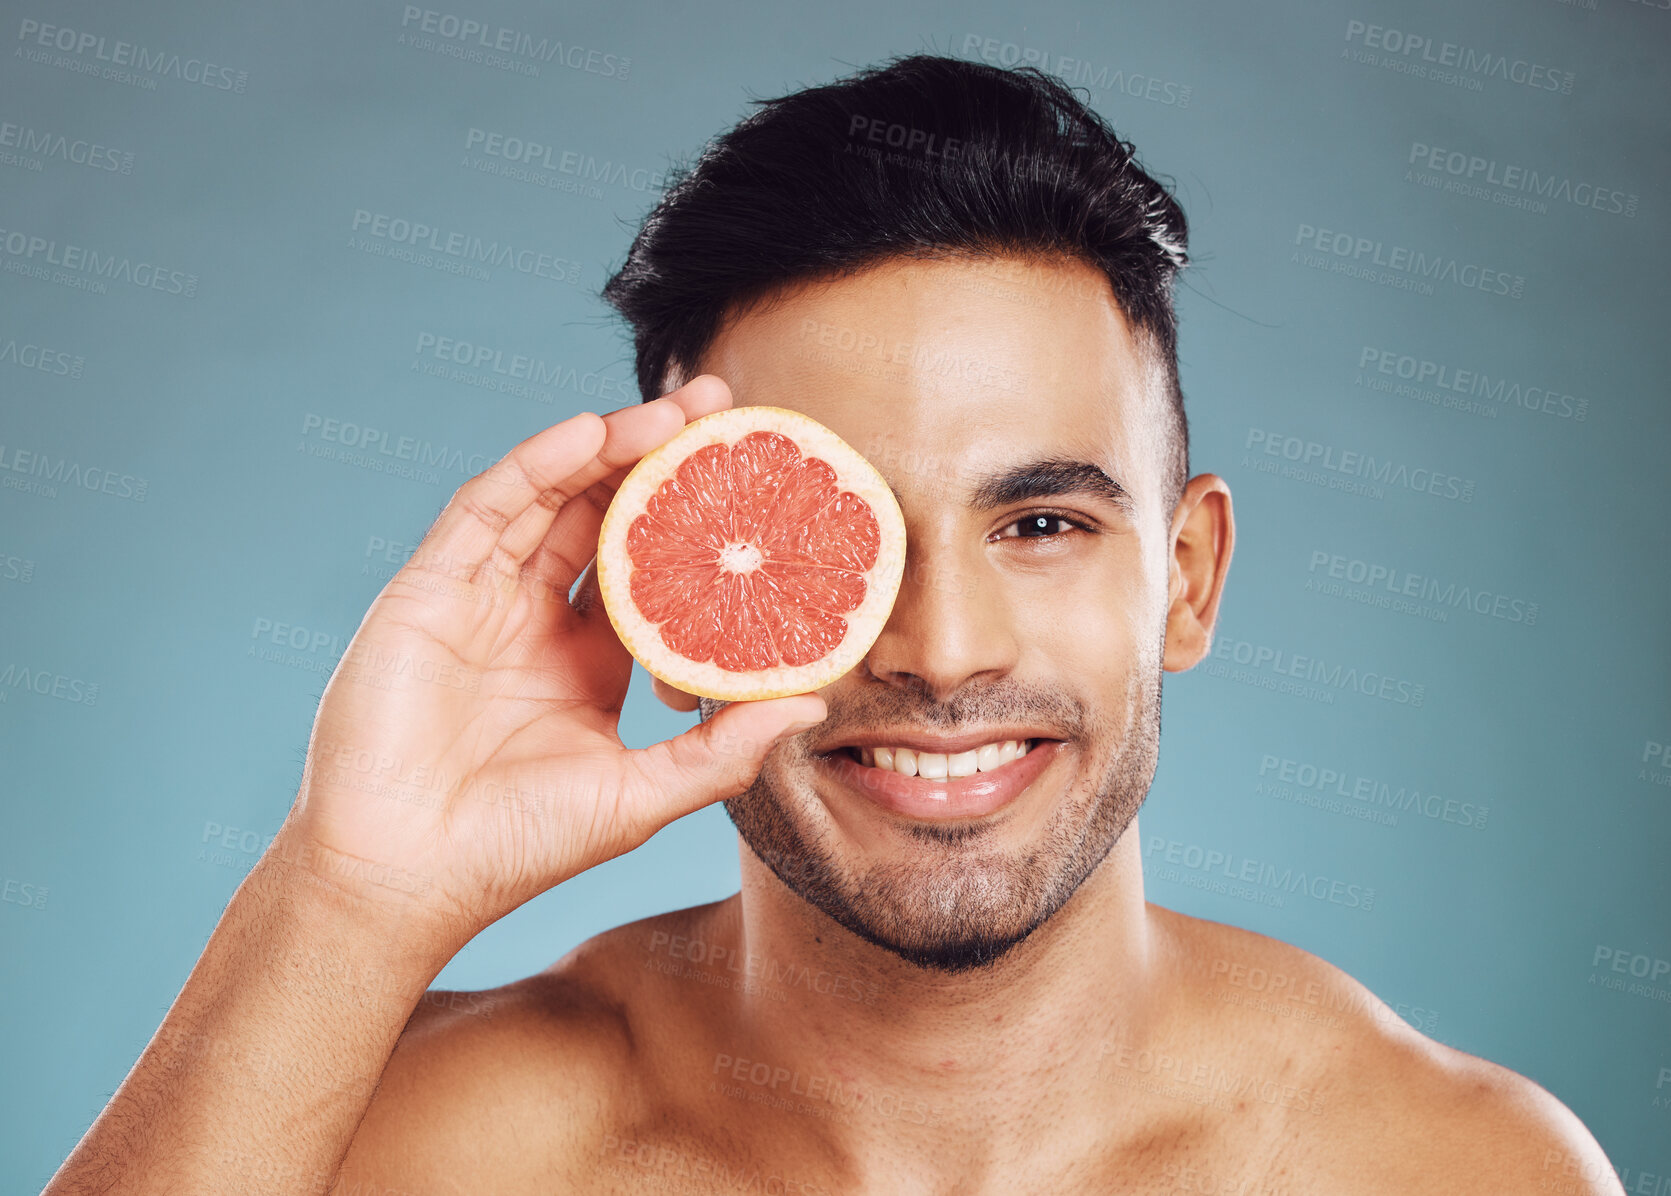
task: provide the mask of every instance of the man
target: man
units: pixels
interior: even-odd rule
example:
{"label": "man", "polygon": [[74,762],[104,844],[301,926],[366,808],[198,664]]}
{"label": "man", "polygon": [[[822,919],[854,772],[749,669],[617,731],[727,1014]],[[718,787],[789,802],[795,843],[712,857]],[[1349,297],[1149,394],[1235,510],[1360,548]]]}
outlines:
{"label": "man", "polygon": [[[323,696],[298,800],[272,848],[239,889],[161,1030],[47,1192],[538,1193],[568,1192],[1233,1193],[1620,1192],[1604,1155],[1577,1118],[1533,1082],[1422,1037],[1348,976],[1297,948],[1145,903],[1136,816],[1156,769],[1162,673],[1190,668],[1206,655],[1234,542],[1229,488],[1212,473],[1189,478],[1170,286],[1186,255],[1184,214],[1105,125],[1048,76],[919,56],[771,102],[712,145],[650,215],[606,295],[634,326],[643,406],[547,428],[459,490],[410,562],[377,599]],[[663,745],[626,752],[614,732],[630,669],[587,568],[603,509],[627,467],[690,419],[732,403],[789,406],[822,421],[871,457],[898,495],[909,531],[907,573],[888,623],[861,665],[817,695],[704,707],[701,725]],[[743,839],[740,894],[603,933],[536,976],[488,993],[425,993],[446,960],[496,918],[713,800],[723,800]],[[973,752],[990,779],[979,811],[937,815],[912,760]],[[686,711],[698,703],[658,683],[661,698]]]}

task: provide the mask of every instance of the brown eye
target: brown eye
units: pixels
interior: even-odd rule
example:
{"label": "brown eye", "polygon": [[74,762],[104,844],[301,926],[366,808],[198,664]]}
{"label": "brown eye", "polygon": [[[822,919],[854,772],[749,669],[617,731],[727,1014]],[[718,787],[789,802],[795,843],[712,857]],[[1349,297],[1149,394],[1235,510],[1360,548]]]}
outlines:
{"label": "brown eye", "polygon": [[1041,513],[1024,517],[1000,530],[999,538],[1040,538],[1058,535],[1073,529],[1079,529],[1080,525],[1062,516],[1045,513]]}

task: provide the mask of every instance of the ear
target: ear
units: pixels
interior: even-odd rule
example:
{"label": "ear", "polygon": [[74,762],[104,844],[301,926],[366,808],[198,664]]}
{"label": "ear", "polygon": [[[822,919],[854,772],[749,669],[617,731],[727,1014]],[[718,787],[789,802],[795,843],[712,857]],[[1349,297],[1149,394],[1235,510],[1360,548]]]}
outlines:
{"label": "ear", "polygon": [[1234,543],[1234,523],[1230,490],[1223,479],[1211,473],[1190,478],[1176,507],[1171,524],[1171,550],[1169,566],[1169,595],[1163,669],[1175,672],[1186,670],[1201,661],[1210,649],[1213,629]]}
{"label": "ear", "polygon": [[660,678],[652,676],[652,689],[655,695],[663,704],[676,711],[683,713],[693,712],[698,708],[699,698],[676,688]]}

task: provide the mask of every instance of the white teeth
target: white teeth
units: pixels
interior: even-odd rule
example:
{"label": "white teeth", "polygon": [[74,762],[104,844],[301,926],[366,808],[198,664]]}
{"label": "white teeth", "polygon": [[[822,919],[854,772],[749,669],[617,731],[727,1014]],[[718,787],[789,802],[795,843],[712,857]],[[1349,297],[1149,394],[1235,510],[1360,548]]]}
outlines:
{"label": "white teeth", "polygon": [[1028,753],[1027,741],[1008,740],[986,744],[968,751],[950,754],[920,752],[904,747],[862,747],[857,750],[860,762],[867,766],[934,780],[965,777],[999,768]]}

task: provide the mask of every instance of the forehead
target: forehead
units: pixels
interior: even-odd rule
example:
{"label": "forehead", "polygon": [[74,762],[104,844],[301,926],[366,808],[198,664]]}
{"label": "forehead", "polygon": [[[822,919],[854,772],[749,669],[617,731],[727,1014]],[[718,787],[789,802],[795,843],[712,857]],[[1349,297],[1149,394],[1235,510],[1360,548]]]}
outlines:
{"label": "forehead", "polygon": [[774,405],[798,410],[824,423],[873,460],[897,491],[944,488],[960,475],[1024,461],[1056,457],[1102,463],[1144,505],[1158,488],[1158,389],[1149,354],[1140,346],[1100,270],[1066,257],[1045,259],[894,258],[846,278],[787,286],[727,320],[698,369],[717,374],[731,386],[737,405]]}

